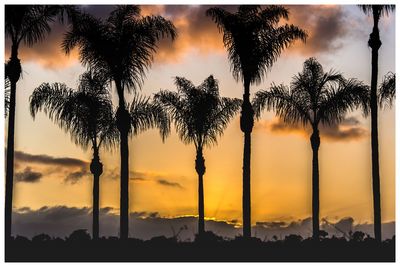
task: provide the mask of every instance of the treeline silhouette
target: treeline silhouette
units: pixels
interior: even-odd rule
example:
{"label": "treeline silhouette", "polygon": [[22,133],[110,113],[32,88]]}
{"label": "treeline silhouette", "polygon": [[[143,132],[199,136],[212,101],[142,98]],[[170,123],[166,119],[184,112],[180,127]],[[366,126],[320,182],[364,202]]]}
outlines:
{"label": "treeline silhouette", "polygon": [[8,261],[34,261],[49,262],[66,261],[70,262],[83,261],[113,261],[123,262],[127,261],[150,262],[168,261],[177,262],[219,262],[236,262],[240,261],[251,262],[279,261],[288,262],[324,262],[328,261],[337,262],[391,262],[395,261],[395,237],[378,243],[374,239],[359,231],[350,234],[349,239],[334,236],[327,238],[322,232],[318,245],[313,238],[304,239],[299,235],[289,235],[280,240],[275,236],[269,242],[258,238],[246,238],[239,236],[232,239],[220,237],[209,231],[204,232],[201,236],[197,235],[194,242],[179,241],[178,236],[169,237],[161,236],[154,237],[148,240],[129,238],[123,241],[116,237],[102,237],[93,241],[85,229],[75,231],[65,238],[53,238],[45,234],[40,234],[30,239],[20,236],[13,238],[6,250]]}
{"label": "treeline silhouette", "polygon": [[[7,90],[8,126],[5,213],[5,235],[10,259],[17,256],[14,252],[21,245],[30,256],[35,250],[33,244],[64,244],[67,251],[77,234],[79,242],[93,245],[114,243],[114,239],[99,239],[99,181],[103,168],[100,158],[99,147],[111,148],[119,145],[120,157],[120,245],[143,245],[143,253],[134,254],[139,257],[150,257],[150,246],[144,241],[128,239],[129,183],[129,155],[128,138],[151,128],[158,128],[163,141],[170,132],[170,123],[174,124],[180,139],[186,144],[193,143],[196,149],[195,168],[198,175],[198,230],[199,240],[192,245],[167,239],[174,245],[164,251],[180,248],[191,255],[201,255],[190,249],[209,241],[217,248],[221,244],[221,260],[231,255],[232,259],[241,260],[240,253],[233,253],[236,245],[248,245],[248,256],[255,252],[263,261],[265,255],[278,258],[285,253],[268,242],[260,242],[251,237],[250,167],[251,157],[251,135],[255,120],[260,117],[264,109],[275,111],[276,115],[288,123],[299,123],[313,127],[310,142],[313,155],[312,166],[312,198],[313,242],[292,237],[284,241],[284,247],[293,244],[300,245],[293,252],[293,259],[299,260],[312,254],[305,249],[320,243],[321,254],[314,251],[314,259],[325,256],[330,260],[336,250],[330,251],[338,244],[348,247],[356,244],[354,254],[342,248],[337,258],[354,255],[355,259],[364,255],[366,259],[389,251],[394,240],[380,244],[381,239],[380,196],[377,117],[378,104],[392,103],[395,93],[395,75],[389,73],[379,89],[377,85],[378,51],[380,44],[378,24],[380,18],[394,10],[394,6],[374,5],[360,7],[363,11],[374,16],[374,27],[368,43],[372,50],[372,75],[370,88],[354,78],[347,79],[334,71],[324,72],[322,65],[313,57],[305,61],[302,72],[294,76],[290,87],[273,84],[269,89],[258,92],[254,99],[250,100],[250,87],[261,83],[282,52],[298,39],[305,42],[308,36],[306,31],[294,25],[282,24],[280,19],[289,19],[288,8],[279,5],[261,6],[243,5],[234,13],[215,7],[207,9],[206,16],[213,20],[222,34],[234,79],[243,84],[243,99],[229,99],[219,95],[218,81],[211,75],[200,86],[195,86],[187,78],[175,77],[178,93],[162,90],[152,98],[141,96],[137,91],[143,85],[146,72],[153,62],[153,54],[157,52],[157,42],[165,38],[175,40],[179,34],[172,22],[160,16],[142,16],[139,6],[117,6],[106,19],[100,19],[82,11],[76,6],[6,5],[5,12],[6,37],[11,40],[11,56],[5,67],[5,74]],[[21,65],[18,53],[21,42],[29,46],[45,39],[56,19],[69,25],[62,44],[63,51],[68,54],[76,47],[79,52],[80,61],[88,70],[80,77],[78,89],[74,90],[61,83],[44,83],[35,89],[30,99],[30,108],[33,118],[40,111],[44,111],[59,127],[69,132],[73,141],[84,149],[92,149],[94,155],[89,169],[93,175],[93,241],[80,231],[67,240],[49,239],[43,235],[31,241],[11,236],[14,165],[14,142],[16,85],[21,75]],[[362,107],[365,116],[371,114],[371,137],[373,180],[375,244],[370,237],[360,241],[320,238],[319,197],[319,169],[318,152],[320,144],[319,129],[320,124],[329,125],[342,122],[348,112]],[[203,178],[206,170],[203,147],[215,145],[230,121],[240,108],[240,128],[244,135],[242,202],[243,238],[218,243],[218,238],[204,228],[204,203]],[[110,99],[111,83],[115,86],[118,97],[118,107],[114,108]],[[357,248],[376,249],[376,253],[361,253]],[[134,97],[129,104],[125,98],[125,93],[132,93]],[[261,253],[262,249],[277,249],[276,253]],[[53,253],[49,252],[47,256],[63,255],[61,250]],[[130,258],[127,248],[115,253],[126,253],[126,259]],[[108,260],[106,254],[98,252],[100,258]],[[85,249],[80,251],[70,248],[79,256]],[[213,256],[219,250],[211,251],[212,245],[208,249]],[[260,245],[260,250],[253,250],[256,244]],[[57,246],[47,246],[51,250],[56,250]],[[91,257],[91,251],[86,259],[97,260]],[[42,255],[39,245],[36,253]],[[167,252],[161,258],[168,260]],[[161,241],[148,241],[154,245]],[[177,252],[172,251],[176,261]]]}

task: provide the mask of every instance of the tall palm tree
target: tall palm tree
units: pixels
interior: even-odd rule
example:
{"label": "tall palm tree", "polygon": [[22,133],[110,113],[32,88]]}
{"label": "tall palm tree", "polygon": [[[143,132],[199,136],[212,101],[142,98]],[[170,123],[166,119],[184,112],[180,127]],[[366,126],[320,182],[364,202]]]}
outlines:
{"label": "tall palm tree", "polygon": [[305,41],[307,36],[305,32],[296,26],[287,24],[279,25],[280,19],[288,19],[289,11],[282,6],[273,5],[262,8],[260,6],[246,5],[241,5],[236,13],[231,13],[220,8],[211,8],[206,11],[207,16],[210,16],[218,26],[219,30],[223,33],[223,41],[228,53],[228,57],[230,61],[232,74],[236,81],[241,81],[244,87],[244,91],[240,123],[241,129],[244,133],[243,176],[243,237],[251,237],[250,168],[251,134],[254,122],[254,112],[250,100],[250,84],[259,84],[265,76],[268,69],[272,67],[273,63],[277,60],[283,49],[287,48],[293,42],[298,39]]}
{"label": "tall palm tree", "polygon": [[305,126],[311,126],[312,132],[310,139],[313,154],[312,165],[312,214],[313,236],[314,240],[319,240],[319,169],[318,152],[320,144],[319,124],[329,125],[336,124],[342,121],[347,111],[352,110],[361,105],[366,109],[368,100],[368,88],[361,83],[354,79],[346,79],[341,75],[332,71],[325,73],[320,63],[315,58],[311,58],[305,61],[302,72],[293,77],[290,88],[283,85],[273,85],[269,91],[261,91],[257,92],[253,104],[259,118],[264,107],[268,110],[274,109],[277,115],[287,123],[299,123]]}
{"label": "tall palm tree", "polygon": [[11,40],[11,55],[8,64],[8,78],[10,82],[10,91],[8,123],[6,167],[6,181],[5,204],[5,239],[8,241],[11,237],[12,211],[13,189],[14,159],[14,143],[15,121],[16,89],[16,85],[20,77],[21,71],[21,64],[18,56],[19,48],[22,43],[29,47],[40,41],[43,41],[47,34],[50,32],[51,28],[49,23],[54,21],[55,17],[63,10],[59,6],[37,5],[5,5],[5,36]]}
{"label": "tall palm tree", "polygon": [[34,119],[38,111],[43,110],[60,128],[70,132],[72,138],[76,144],[86,149],[91,146],[93,153],[93,158],[90,165],[90,170],[93,175],[93,209],[92,236],[96,241],[99,237],[99,180],[103,170],[103,166],[100,161],[99,150],[102,144],[108,147],[113,146],[118,140],[118,132],[116,128],[111,99],[109,91],[107,87],[107,78],[100,74],[89,71],[83,74],[80,79],[80,83],[76,91],[67,87],[65,84],[57,83],[52,84],[44,83],[34,90],[30,98],[30,106],[31,114]]}
{"label": "tall palm tree", "polygon": [[375,238],[379,243],[381,240],[381,215],[380,192],[379,154],[378,137],[378,112],[377,89],[378,67],[378,51],[382,43],[380,39],[378,26],[380,18],[385,15],[387,15],[395,9],[395,5],[361,5],[360,7],[364,13],[373,15],[373,30],[370,36],[368,43],[372,50],[372,59],[371,64],[372,68],[371,73],[370,106],[371,116],[371,134],[372,176],[373,192],[374,214],[374,232]]}
{"label": "tall palm tree", "polygon": [[88,14],[83,13],[76,15],[73,19],[73,27],[66,35],[63,44],[63,48],[67,54],[76,46],[80,51],[80,59],[83,64],[97,70],[105,71],[110,80],[114,82],[118,94],[119,102],[117,113],[117,126],[120,133],[121,178],[120,213],[120,239],[128,239],[129,189],[129,161],[128,136],[130,128],[129,121],[129,114],[125,100],[125,91],[133,91],[140,87],[143,81],[146,71],[150,66],[157,48],[157,42],[164,37],[176,38],[175,26],[169,21],[160,16],[151,16],[141,17],[139,6],[118,6],[105,21],[96,18]]}
{"label": "tall palm tree", "polygon": [[390,72],[385,77],[379,88],[378,93],[378,101],[380,105],[383,108],[385,106],[391,107],[395,98],[395,82],[396,76],[395,74]]}
{"label": "tall palm tree", "polygon": [[195,168],[198,175],[198,213],[199,217],[198,224],[198,233],[200,237],[205,233],[204,217],[204,200],[203,179],[206,169],[203,154],[203,150],[205,146],[210,146],[217,143],[217,138],[222,135],[230,120],[240,108],[241,100],[228,98],[219,96],[218,81],[211,75],[200,85],[196,87],[191,81],[181,77],[175,77],[175,83],[179,92],[161,91],[154,96],[155,101],[160,102],[169,113],[174,121],[176,129],[181,140],[186,144],[194,143],[196,151]]}

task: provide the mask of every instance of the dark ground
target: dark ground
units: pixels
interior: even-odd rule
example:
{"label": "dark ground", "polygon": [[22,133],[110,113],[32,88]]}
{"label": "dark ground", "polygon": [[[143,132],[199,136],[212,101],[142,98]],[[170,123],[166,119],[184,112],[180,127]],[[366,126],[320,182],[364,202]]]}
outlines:
{"label": "dark ground", "polygon": [[255,238],[248,240],[238,237],[232,240],[225,240],[210,233],[206,238],[192,242],[178,242],[175,238],[156,237],[147,241],[132,239],[123,242],[115,238],[104,238],[93,242],[88,234],[77,233],[74,237],[72,233],[66,240],[58,238],[54,239],[44,234],[36,236],[32,240],[22,237],[13,238],[6,246],[6,261],[11,262],[124,262],[132,261],[137,262],[395,262],[395,237],[379,244],[372,238],[366,238],[362,235],[347,240],[343,238],[322,238],[317,245],[312,239],[303,239],[296,235],[287,236],[284,240],[269,241],[265,242]]}

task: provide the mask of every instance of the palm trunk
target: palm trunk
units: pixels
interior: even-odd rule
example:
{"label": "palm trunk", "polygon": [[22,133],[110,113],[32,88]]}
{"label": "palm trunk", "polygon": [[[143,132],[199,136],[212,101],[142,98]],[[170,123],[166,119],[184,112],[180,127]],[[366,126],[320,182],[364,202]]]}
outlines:
{"label": "palm trunk", "polygon": [[8,128],[7,143],[6,173],[5,210],[5,240],[7,241],[11,239],[12,229],[12,213],[13,191],[14,158],[14,143],[15,121],[16,95],[16,85],[18,80],[20,76],[21,70],[20,60],[18,58],[18,47],[14,45],[12,47],[12,52],[10,61],[8,63],[8,74],[10,81],[10,99]]}
{"label": "palm trunk", "polygon": [[250,83],[245,83],[245,92],[243,96],[243,101],[240,122],[241,129],[244,133],[244,142],[243,165],[243,194],[242,198],[243,218],[243,235],[246,239],[251,237],[251,194],[250,190],[251,186],[250,179],[250,171],[251,149],[251,134],[254,122],[253,114],[254,115],[251,103],[250,104],[249,89]]}
{"label": "palm trunk", "polygon": [[[120,156],[121,160],[120,181],[120,239],[128,239],[129,231],[129,155],[128,140],[128,136],[130,125],[130,117],[129,113],[126,108],[122,93],[122,97],[120,94],[119,105],[116,116],[117,118],[117,126],[120,133]],[[122,92],[122,87],[120,82],[116,82],[118,92]]]}
{"label": "palm trunk", "polygon": [[370,97],[371,117],[371,134],[372,168],[373,199],[374,215],[374,231],[375,239],[379,242],[381,242],[381,215],[380,192],[379,156],[378,135],[378,117],[377,94],[377,87],[378,65],[378,51],[381,45],[380,37],[379,36],[378,22],[374,12],[374,26],[373,31],[370,36],[369,45],[372,49],[372,58],[371,93]]}
{"label": "palm trunk", "polygon": [[203,180],[203,176],[205,172],[205,162],[202,151],[202,148],[199,148],[197,151],[195,163],[196,172],[198,173],[198,213],[199,217],[198,224],[198,232],[199,236],[203,236],[205,231],[204,212],[204,199]]}
{"label": "palm trunk", "polygon": [[94,240],[97,240],[99,237],[99,178],[103,171],[103,166],[99,159],[98,148],[94,146],[94,152],[92,161],[90,165],[90,169],[94,179],[93,182],[93,206],[92,210],[93,215],[92,230],[92,235]]}
{"label": "palm trunk", "polygon": [[319,130],[314,126],[313,132],[310,138],[313,155],[312,164],[312,218],[313,236],[313,240],[318,241],[319,239],[319,201],[319,165],[318,154],[320,143]]}

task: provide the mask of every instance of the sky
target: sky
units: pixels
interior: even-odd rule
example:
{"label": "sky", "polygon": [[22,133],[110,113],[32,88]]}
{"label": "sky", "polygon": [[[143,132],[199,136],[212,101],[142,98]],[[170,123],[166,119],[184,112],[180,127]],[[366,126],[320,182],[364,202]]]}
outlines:
{"label": "sky", "polygon": [[[90,150],[83,150],[72,142],[69,135],[53,124],[45,114],[40,112],[34,121],[29,112],[29,95],[43,82],[62,82],[73,88],[77,87],[79,75],[86,69],[80,64],[77,50],[66,56],[59,46],[67,27],[54,22],[51,33],[45,41],[30,48],[22,47],[19,52],[24,73],[17,86],[15,153],[14,222],[23,216],[32,216],[44,223],[52,219],[43,212],[54,211],[72,216],[89,215],[92,199],[92,177],[87,169],[92,157]],[[260,120],[256,122],[252,135],[251,184],[252,223],[281,223],[286,227],[307,220],[311,215],[311,150],[308,132],[300,127],[284,125],[272,112],[264,112]],[[370,50],[367,43],[372,27],[372,19],[361,12],[357,6],[349,5],[287,6],[290,13],[288,22],[306,30],[309,36],[306,43],[297,42],[283,52],[261,84],[251,86],[251,95],[260,90],[267,90],[272,83],[289,85],[292,77],[302,70],[303,62],[310,57],[316,57],[326,71],[337,70],[347,78],[356,78],[369,85],[370,77]],[[150,130],[130,139],[130,212],[134,218],[177,220],[197,215],[197,175],[194,168],[195,152],[194,145],[183,145],[173,129],[171,135],[163,143],[157,130]],[[186,6],[141,6],[143,15],[158,14],[172,21],[178,30],[178,38],[173,42],[166,40],[160,42],[153,64],[147,73],[140,93],[149,97],[161,89],[177,91],[172,79],[176,76],[186,77],[197,86],[212,73],[218,81],[221,96],[242,98],[243,88],[232,76],[226,51],[216,25],[204,15],[208,6],[200,5]],[[352,225],[367,225],[373,222],[369,118],[364,118],[359,110],[348,114],[345,121],[338,125],[321,129],[320,164],[320,216],[333,223],[352,218]],[[206,219],[240,227],[241,218],[243,135],[236,115],[216,145],[206,149],[204,153],[206,168],[204,183]],[[395,221],[395,134],[394,129],[395,106],[379,112],[382,213],[382,221],[388,223]],[[107,214],[118,214],[119,202],[119,152],[117,148],[110,150],[100,150],[100,156],[105,168],[100,183],[100,205]],[[395,72],[395,12],[380,21],[381,48],[379,52],[379,83],[389,71]],[[106,17],[113,6],[83,6],[86,11],[100,17]],[[39,223],[30,217],[23,227],[16,227],[21,233]],[[100,234],[116,235],[118,230],[114,223],[114,227],[101,227]],[[5,60],[9,57],[9,42],[5,41]],[[235,6],[224,6],[230,11],[235,11]],[[118,97],[113,89],[114,106]],[[87,229],[91,228],[88,220]]]}

